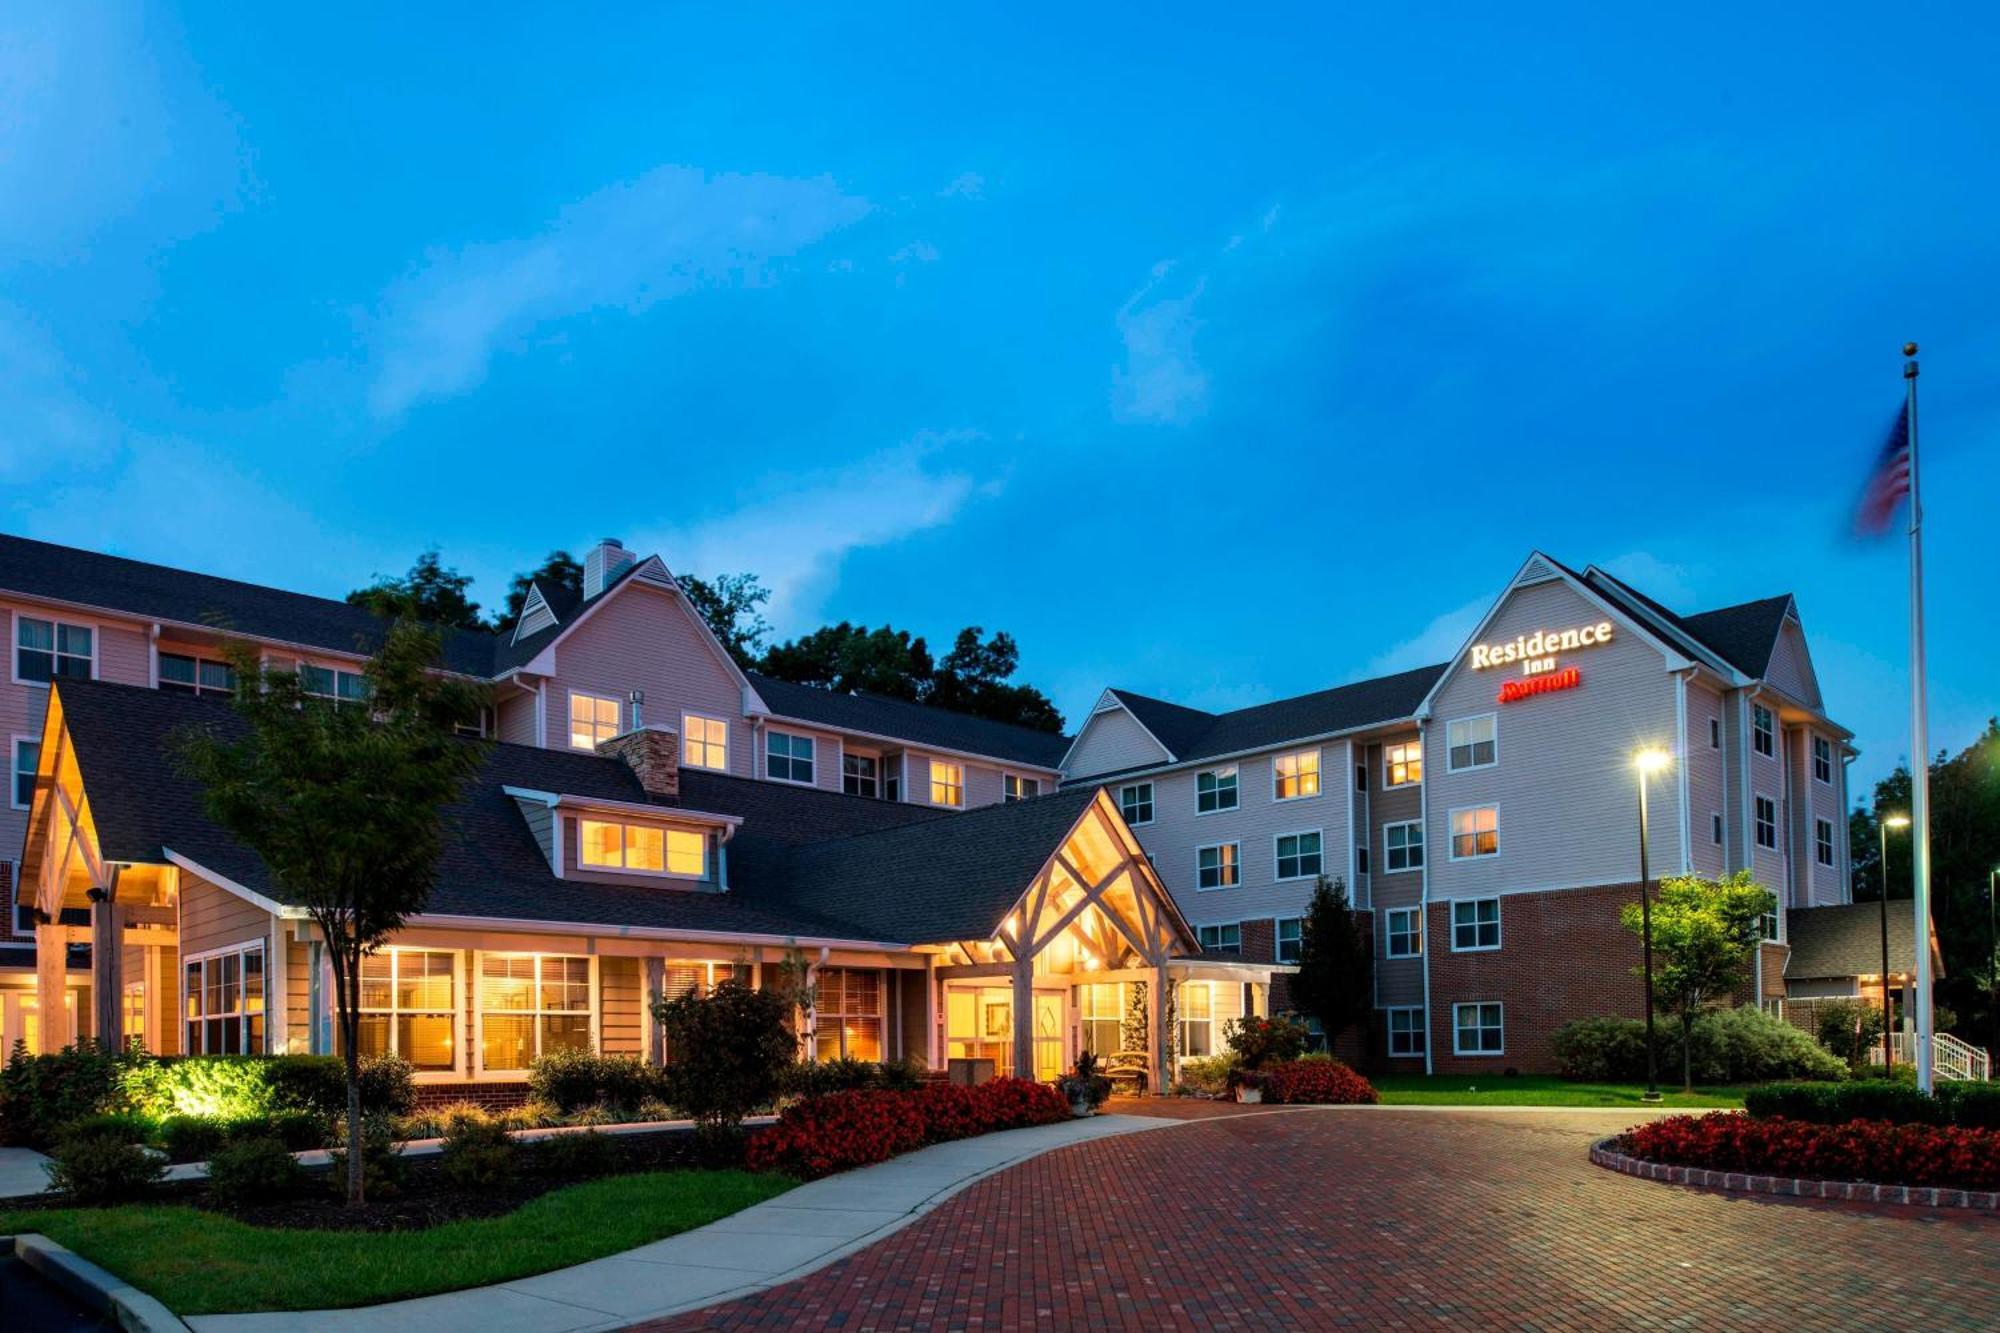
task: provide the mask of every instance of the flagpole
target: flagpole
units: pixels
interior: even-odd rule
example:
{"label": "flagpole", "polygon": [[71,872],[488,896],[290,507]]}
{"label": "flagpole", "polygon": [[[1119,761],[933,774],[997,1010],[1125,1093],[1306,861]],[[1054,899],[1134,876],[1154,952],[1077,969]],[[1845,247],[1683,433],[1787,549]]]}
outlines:
{"label": "flagpole", "polygon": [[1930,948],[1930,860],[1927,721],[1921,537],[1922,513],[1919,474],[1917,387],[1917,343],[1904,344],[1909,474],[1911,741],[1914,961],[1916,1020],[1916,1065],[1918,1088],[1928,1093],[1933,1087],[1933,1023]]}

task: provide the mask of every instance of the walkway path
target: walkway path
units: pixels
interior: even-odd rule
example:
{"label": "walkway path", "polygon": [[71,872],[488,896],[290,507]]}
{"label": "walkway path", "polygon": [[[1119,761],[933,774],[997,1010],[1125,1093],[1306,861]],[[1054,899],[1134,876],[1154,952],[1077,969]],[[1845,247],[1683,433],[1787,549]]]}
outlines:
{"label": "walkway path", "polygon": [[0,1148],[0,1198],[38,1194],[48,1189],[48,1179],[43,1166],[49,1159],[39,1152],[25,1148]]}
{"label": "walkway path", "polygon": [[1633,1112],[1279,1108],[1065,1148],[981,1182],[891,1237],[800,1282],[649,1327],[654,1330],[820,1328],[1014,1328],[1275,1329],[1378,1326],[1553,1329],[1845,1327],[1993,1328],[2000,1299],[2000,1219],[1912,1209],[1712,1195],[1625,1177],[1588,1164],[1587,1144],[1634,1122]]}

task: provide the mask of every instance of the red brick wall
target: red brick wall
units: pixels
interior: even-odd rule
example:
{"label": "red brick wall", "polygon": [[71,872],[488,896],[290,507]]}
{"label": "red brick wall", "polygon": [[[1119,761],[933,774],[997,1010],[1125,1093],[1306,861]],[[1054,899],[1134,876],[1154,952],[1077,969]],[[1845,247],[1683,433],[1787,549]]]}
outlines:
{"label": "red brick wall", "polygon": [[1760,946],[1759,968],[1762,975],[1762,997],[1766,1000],[1779,999],[1785,996],[1784,968],[1789,955],[1789,946],[1765,944]]}
{"label": "red brick wall", "polygon": [[499,1111],[519,1107],[530,1098],[528,1083],[514,1082],[420,1083],[416,1085],[416,1106],[426,1110],[461,1101],[473,1102],[490,1111]]}
{"label": "red brick wall", "polygon": [[[1501,899],[1501,949],[1457,954],[1451,950],[1450,903],[1430,903],[1427,925],[1431,952],[1429,1035],[1436,1073],[1497,1073],[1509,1067],[1532,1073],[1556,1072],[1550,1039],[1555,1030],[1572,1019],[1609,1015],[1643,1016],[1643,988],[1632,970],[1642,962],[1641,940],[1621,927],[1620,908],[1638,897],[1637,885],[1505,895]],[[1504,1005],[1504,1055],[1463,1057],[1453,1055],[1453,1004],[1497,1000]]]}

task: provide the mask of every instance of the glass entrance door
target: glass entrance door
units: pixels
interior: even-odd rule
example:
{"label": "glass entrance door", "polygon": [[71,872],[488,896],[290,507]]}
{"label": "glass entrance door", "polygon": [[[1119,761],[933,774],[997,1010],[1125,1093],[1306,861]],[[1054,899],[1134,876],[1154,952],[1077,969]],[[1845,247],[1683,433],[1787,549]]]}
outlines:
{"label": "glass entrance door", "polygon": [[1065,1072],[1064,1031],[1065,996],[1063,992],[1038,990],[1033,993],[1034,1023],[1033,1047],[1035,1068],[1034,1076],[1037,1080],[1047,1082],[1057,1079]]}
{"label": "glass entrance door", "polygon": [[[993,1059],[996,1075],[1013,1075],[1013,995],[1011,986],[951,986],[947,990],[947,1057]],[[1030,1077],[1049,1082],[1061,1076],[1067,1068],[1066,1033],[1066,996],[1062,990],[1036,990],[1033,995],[1033,1068]]]}

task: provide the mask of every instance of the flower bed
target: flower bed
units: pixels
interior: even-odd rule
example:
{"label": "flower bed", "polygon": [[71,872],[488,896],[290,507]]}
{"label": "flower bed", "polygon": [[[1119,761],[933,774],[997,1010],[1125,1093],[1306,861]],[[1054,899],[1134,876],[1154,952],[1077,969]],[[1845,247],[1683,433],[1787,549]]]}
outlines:
{"label": "flower bed", "polygon": [[932,1085],[913,1091],[860,1091],[836,1093],[803,1101],[785,1110],[775,1125],[754,1135],[747,1146],[747,1163],[752,1170],[776,1170],[804,1178],[815,1178],[878,1162],[926,1145],[1007,1129],[1059,1122],[1070,1118],[1069,1104],[1054,1088],[1027,1080],[1002,1077],[976,1087]]}
{"label": "flower bed", "polygon": [[1376,1104],[1380,1097],[1368,1080],[1341,1061],[1322,1058],[1290,1061],[1267,1068],[1266,1095],[1269,1101],[1291,1104]]}
{"label": "flower bed", "polygon": [[1718,1112],[1699,1117],[1675,1116],[1638,1126],[1616,1141],[1618,1150],[1645,1161],[1734,1173],[1983,1191],[2000,1189],[2000,1131],[1864,1120],[1829,1126],[1781,1118],[1757,1118],[1736,1112]]}

